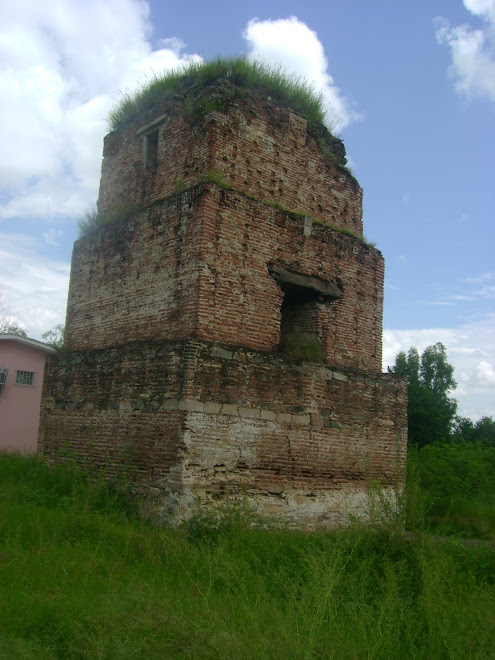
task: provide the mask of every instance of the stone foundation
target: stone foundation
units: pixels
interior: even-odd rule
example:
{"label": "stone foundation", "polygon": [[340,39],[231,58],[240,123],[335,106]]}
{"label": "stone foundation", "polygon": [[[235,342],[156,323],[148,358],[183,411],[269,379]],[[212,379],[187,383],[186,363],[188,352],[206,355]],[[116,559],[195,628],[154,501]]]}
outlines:
{"label": "stone foundation", "polygon": [[131,480],[138,491],[148,496],[148,513],[173,523],[192,514],[193,503],[213,504],[225,497],[248,497],[262,515],[275,515],[294,525],[310,528],[346,522],[351,514],[357,516],[365,499],[367,484],[374,479],[392,489],[402,478],[400,473],[405,460],[405,408],[406,386],[392,376],[292,361],[283,356],[197,342],[138,343],[116,348],[74,352],[51,362],[44,409],[44,435],[39,446],[49,460],[73,460],[103,471],[109,478]]}

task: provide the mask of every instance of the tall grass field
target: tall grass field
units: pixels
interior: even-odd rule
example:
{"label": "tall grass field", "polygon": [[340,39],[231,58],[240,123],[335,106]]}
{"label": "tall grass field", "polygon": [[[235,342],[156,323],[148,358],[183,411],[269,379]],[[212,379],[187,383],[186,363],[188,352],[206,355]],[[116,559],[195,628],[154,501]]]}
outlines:
{"label": "tall grass field", "polygon": [[[412,455],[410,484],[395,516],[384,516],[375,500],[376,517],[367,528],[357,523],[346,530],[306,534],[279,528],[253,528],[249,512],[243,505],[227,504],[216,517],[206,510],[179,529],[155,528],[140,519],[134,503],[101,481],[91,483],[76,467],[50,468],[40,458],[0,455],[0,657],[8,659],[101,659],[218,658],[247,659],[378,658],[389,659],[495,658],[495,559],[493,510],[476,509],[476,499],[482,501],[491,485],[490,463],[482,462],[489,474],[480,490],[475,483],[469,492],[454,480],[455,467],[434,466],[439,457]],[[435,470],[452,480],[447,487],[449,501],[427,481],[434,478]],[[484,540],[460,541],[461,537],[477,535]],[[460,487],[464,498],[454,504]],[[403,530],[404,517],[410,530]]]}

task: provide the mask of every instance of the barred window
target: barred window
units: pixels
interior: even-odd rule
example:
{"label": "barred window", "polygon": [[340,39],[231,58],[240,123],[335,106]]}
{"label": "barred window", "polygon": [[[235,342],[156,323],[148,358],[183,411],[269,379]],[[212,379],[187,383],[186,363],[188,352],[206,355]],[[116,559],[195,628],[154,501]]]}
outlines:
{"label": "barred window", "polygon": [[17,370],[16,375],[16,384],[27,385],[34,385],[34,372],[21,370]]}

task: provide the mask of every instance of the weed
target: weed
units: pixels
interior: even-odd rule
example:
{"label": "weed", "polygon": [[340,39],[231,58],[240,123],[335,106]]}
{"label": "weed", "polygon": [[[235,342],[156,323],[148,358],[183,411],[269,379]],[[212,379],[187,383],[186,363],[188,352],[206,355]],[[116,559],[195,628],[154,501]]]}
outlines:
{"label": "weed", "polygon": [[375,248],[377,243],[368,241],[366,237],[360,235],[354,231],[346,227],[342,227],[330,222],[318,219],[314,218],[316,219],[312,219],[313,224],[328,228],[345,235],[358,239],[362,243],[367,246]]}
{"label": "weed", "polygon": [[369,241],[366,236],[363,235],[362,242],[363,242],[370,247],[376,248],[376,242],[372,241]]}
{"label": "weed", "polygon": [[114,205],[105,211],[89,210],[85,210],[83,214],[78,221],[79,236],[84,237],[100,229],[101,227],[114,222],[125,220],[140,210],[140,206],[134,202],[120,203]]}
{"label": "weed", "polygon": [[186,530],[187,536],[192,542],[215,541],[220,537],[230,536],[240,530],[246,529],[260,524],[261,519],[256,513],[256,508],[249,501],[246,496],[235,500],[231,499],[227,490],[225,499],[216,507],[208,507],[197,505],[197,510],[190,518],[182,523],[182,527]]}
{"label": "weed", "polygon": [[200,92],[206,88],[223,81],[230,83],[242,91],[255,89],[284,106],[290,107],[305,117],[310,123],[323,123],[325,115],[325,108],[322,95],[317,93],[311,84],[292,74],[288,74],[280,67],[274,69],[259,61],[252,61],[240,55],[240,57],[224,58],[219,57],[209,62],[200,62],[194,61],[181,68],[177,68],[159,75],[155,74],[134,93],[124,92],[120,100],[110,113],[109,122],[111,131],[131,121],[143,111],[159,103],[175,98],[183,102],[187,115],[202,115],[213,110],[225,111],[226,104],[240,92],[229,90],[220,93],[216,91],[209,99],[200,99]]}
{"label": "weed", "polygon": [[321,152],[338,168],[343,172],[354,178],[350,169],[346,166],[347,160],[342,150],[341,143],[334,138],[329,142],[327,135],[320,135],[317,140],[318,145]]}
{"label": "weed", "polygon": [[280,345],[280,351],[294,359],[317,363],[322,362],[324,358],[324,349],[320,342],[316,340],[305,340],[296,335],[289,335],[291,336],[284,337]]}
{"label": "weed", "polygon": [[186,93],[183,99],[184,110],[186,115],[195,118],[201,118],[214,111],[225,113],[228,109],[230,102],[234,99],[240,96],[240,89],[229,87],[215,87],[211,94],[205,98],[197,98],[197,90],[193,89],[192,91]]}
{"label": "weed", "polygon": [[291,215],[296,217],[303,218],[307,216],[307,214],[302,212],[295,211],[287,208],[277,201],[267,200],[263,200],[263,204],[270,207],[274,208],[280,211]]}
{"label": "weed", "polygon": [[174,193],[176,194],[180,194],[184,192],[187,188],[187,186],[183,178],[179,177],[176,177],[173,182],[174,189]]}
{"label": "weed", "polygon": [[217,171],[211,170],[207,174],[200,177],[200,181],[203,183],[209,183],[207,182],[213,183],[217,186],[223,190],[230,191],[234,189],[231,184],[222,178],[222,177]]}

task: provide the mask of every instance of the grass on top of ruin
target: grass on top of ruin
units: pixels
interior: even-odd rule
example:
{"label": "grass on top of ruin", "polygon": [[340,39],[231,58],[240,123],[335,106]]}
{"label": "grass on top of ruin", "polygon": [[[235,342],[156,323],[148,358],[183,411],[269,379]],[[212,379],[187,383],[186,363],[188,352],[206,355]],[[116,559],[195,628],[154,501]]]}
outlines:
{"label": "grass on top of ruin", "polygon": [[440,543],[424,531],[424,497],[408,493],[416,515],[408,514],[415,534],[404,535],[396,520],[386,521],[375,508],[375,525],[369,528],[356,524],[347,530],[306,534],[281,528],[251,529],[252,515],[245,504],[227,504],[216,518],[211,511],[200,512],[181,529],[155,528],[141,521],[134,502],[127,497],[125,489],[108,487],[102,479],[91,485],[85,474],[73,466],[51,468],[40,459],[0,454],[0,657],[50,659],[229,658],[481,658],[493,657],[495,646],[495,551],[492,544],[465,545],[454,538]]}
{"label": "grass on top of ruin", "polygon": [[[109,115],[109,129],[114,130],[131,121],[144,111],[156,105],[175,98],[184,102],[186,109],[193,114],[198,110],[198,93],[207,87],[226,80],[239,90],[257,90],[281,105],[291,108],[302,115],[311,123],[324,124],[326,109],[322,94],[316,92],[313,86],[308,82],[294,74],[287,73],[282,67],[273,68],[260,61],[250,60],[244,56],[235,57],[218,57],[210,61],[191,61],[186,66],[154,74],[144,80],[135,92],[123,91],[120,99]],[[225,90],[223,99],[218,96],[210,101],[211,107],[201,109],[208,111],[216,109],[222,110],[228,99]]]}

